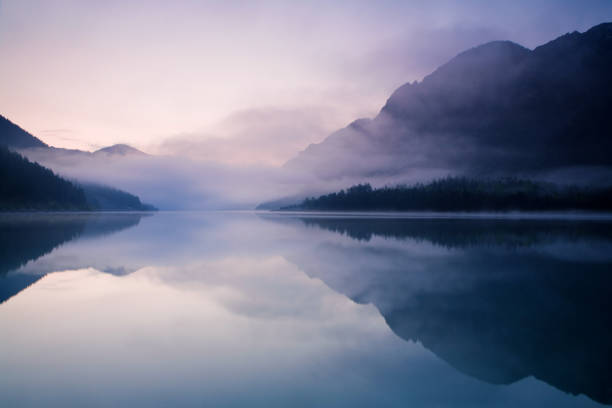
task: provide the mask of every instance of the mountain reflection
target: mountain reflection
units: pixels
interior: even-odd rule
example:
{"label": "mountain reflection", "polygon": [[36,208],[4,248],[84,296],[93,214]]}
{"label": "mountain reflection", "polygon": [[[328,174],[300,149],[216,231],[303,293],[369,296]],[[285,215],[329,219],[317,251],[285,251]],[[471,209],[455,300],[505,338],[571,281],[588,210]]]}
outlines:
{"label": "mountain reflection", "polygon": [[28,263],[48,254],[61,245],[78,238],[97,237],[113,233],[137,225],[143,215],[138,213],[90,213],[56,214],[52,216],[42,213],[30,214],[6,214],[0,215],[0,304],[42,278],[45,274],[10,273]]}
{"label": "mountain reflection", "polygon": [[571,394],[584,394],[601,403],[612,404],[612,225],[609,221],[573,220],[395,219],[341,218],[308,216],[294,218],[270,217],[285,224],[295,222],[344,235],[352,239],[353,244],[330,237],[292,252],[286,257],[312,277],[320,279],[333,289],[359,303],[371,303],[377,307],[391,329],[401,338],[419,342],[458,370],[488,383],[509,384],[531,375]]}

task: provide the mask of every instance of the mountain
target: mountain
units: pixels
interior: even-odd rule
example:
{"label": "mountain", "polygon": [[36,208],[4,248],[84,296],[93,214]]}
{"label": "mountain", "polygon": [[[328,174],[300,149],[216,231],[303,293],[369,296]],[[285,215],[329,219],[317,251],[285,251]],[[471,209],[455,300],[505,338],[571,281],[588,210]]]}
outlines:
{"label": "mountain", "polygon": [[91,210],[106,211],[153,211],[157,209],[150,205],[142,203],[138,197],[120,190],[98,184],[71,182],[56,175],[51,170],[36,163],[31,162],[26,158],[0,145],[0,211],[45,210],[70,210],[87,211]]}
{"label": "mountain", "polygon": [[0,145],[0,211],[13,210],[89,210],[90,208],[83,190],[64,179],[54,174],[51,170],[30,161],[17,153],[9,151],[6,147]]}
{"label": "mountain", "polygon": [[121,156],[147,156],[147,154],[126,144],[116,144],[111,146],[106,147],[93,152],[93,155],[98,155]]}
{"label": "mountain", "polygon": [[76,156],[81,157],[104,156],[148,156],[147,154],[137,149],[126,144],[117,144],[105,147],[95,151],[93,153],[76,149],[72,149],[58,148],[48,145],[39,139],[1,115],[0,116],[0,146],[6,146],[10,149],[19,151],[27,156],[30,152],[56,155],[59,156]]}
{"label": "mountain", "polygon": [[0,181],[0,211],[12,210],[91,210],[114,211],[155,211],[156,207],[141,202],[139,197],[105,185],[77,180],[70,182],[56,175],[49,169],[38,164],[79,162],[98,158],[102,160],[115,156],[121,157],[132,156],[149,156],[145,153],[125,144],[118,144],[104,148],[92,153],[75,149],[56,148],[48,145],[2,116],[0,116],[0,156],[3,160],[0,164],[0,173],[3,177]]}
{"label": "mountain", "polygon": [[358,120],[329,136],[319,144],[313,144],[285,164],[285,168],[309,172],[327,180],[349,177],[387,177],[401,174],[426,177],[430,174],[502,175],[535,174],[569,168],[610,169],[612,162],[612,119],[609,108],[612,104],[612,23],[604,23],[581,33],[575,32],[565,35],[532,50],[508,41],[491,42],[466,51],[458,55],[419,82],[407,83],[395,91],[375,118]]}
{"label": "mountain", "polygon": [[8,146],[8,147],[21,149],[24,148],[45,148],[49,146],[3,116],[0,114],[0,145]]}
{"label": "mountain", "polygon": [[57,148],[50,146],[6,118],[0,114],[0,144],[14,150],[33,149],[55,150],[61,153],[70,153],[80,155],[107,155],[130,156],[134,155],[143,156],[147,156],[147,154],[126,144],[117,144],[99,149],[92,153],[76,149],[69,149]]}

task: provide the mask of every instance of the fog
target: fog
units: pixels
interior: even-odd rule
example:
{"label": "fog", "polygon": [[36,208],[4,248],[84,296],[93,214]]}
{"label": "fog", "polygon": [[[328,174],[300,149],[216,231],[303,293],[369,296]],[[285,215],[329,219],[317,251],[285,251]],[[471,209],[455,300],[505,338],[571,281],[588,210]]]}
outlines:
{"label": "fog", "polygon": [[[422,182],[451,175],[464,175],[472,177],[518,177],[577,184],[612,184],[612,124],[609,120],[609,108],[612,85],[609,80],[612,24],[602,23],[585,31],[568,33],[532,49],[510,41],[493,41],[468,49],[449,59],[421,80],[409,82],[394,90],[376,115],[356,120],[345,106],[330,97],[326,104],[311,102],[306,94],[300,104],[266,105],[235,110],[207,130],[173,133],[158,141],[151,139],[145,150],[155,155],[97,155],[81,151],[40,148],[23,152],[26,156],[70,179],[104,184],[136,194],[144,201],[162,209],[251,209],[264,202],[282,199],[285,205],[297,203],[305,197],[336,191],[358,183],[370,183],[374,187]],[[476,39],[483,32],[457,29],[458,35]],[[450,52],[456,43],[450,41],[447,48],[433,47],[439,51]],[[419,48],[409,48],[409,53],[419,54]],[[455,29],[445,29],[444,39]],[[340,119],[349,126],[336,126]],[[436,34],[429,32],[428,37],[436,39]]]}
{"label": "fog", "polygon": [[262,203],[278,199],[290,198],[287,204],[297,203],[305,197],[331,192],[365,181],[377,186],[398,184],[446,175],[447,171],[439,169],[419,169],[418,173],[373,176],[365,179],[357,173],[330,180],[318,177],[316,173],[288,169],[280,166],[248,165],[234,165],[207,160],[200,160],[181,155],[171,156],[118,156],[94,155],[60,149],[28,149],[20,151],[30,159],[50,168],[59,175],[72,180],[101,184],[117,188],[138,195],[142,201],[151,204],[163,210],[191,210],[252,209]]}

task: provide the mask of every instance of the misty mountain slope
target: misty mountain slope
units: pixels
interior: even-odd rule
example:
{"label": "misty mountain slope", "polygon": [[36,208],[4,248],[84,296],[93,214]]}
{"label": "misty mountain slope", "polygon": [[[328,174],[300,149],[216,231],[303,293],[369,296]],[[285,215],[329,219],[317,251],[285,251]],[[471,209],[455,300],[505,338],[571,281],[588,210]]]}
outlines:
{"label": "misty mountain slope", "polygon": [[92,164],[94,160],[104,162],[111,161],[116,157],[120,159],[124,157],[147,157],[147,154],[128,145],[118,144],[101,149],[93,153],[75,149],[56,148],[48,145],[0,115],[0,174],[2,178],[0,182],[0,211],[13,210],[92,210],[115,211],[146,211],[157,210],[154,206],[142,203],[138,196],[98,183],[85,182],[78,180],[72,183],[54,174],[50,168],[64,167],[76,163]]}
{"label": "misty mountain slope", "polygon": [[567,34],[532,50],[507,41],[491,42],[463,52],[419,82],[405,84],[395,91],[375,118],[358,120],[331,135],[321,143],[310,146],[286,164],[286,168],[314,173],[325,180],[346,177],[370,177],[403,174],[426,174],[429,170],[437,174],[460,173],[469,175],[531,173],[571,167],[598,166],[612,166],[612,119],[608,113],[612,102],[612,22],[593,27],[585,33]]}
{"label": "misty mountain slope", "polygon": [[36,163],[31,162],[17,153],[9,151],[6,147],[0,145],[0,211],[13,210],[90,210],[83,190],[55,174],[50,170]]}
{"label": "misty mountain slope", "polygon": [[71,210],[86,211],[90,210],[117,211],[144,211],[157,210],[153,206],[142,203],[137,196],[106,186],[88,183],[73,183],[55,174],[51,170],[36,163],[31,162],[26,158],[15,152],[10,151],[5,146],[0,146],[0,211],[63,210]]}
{"label": "misty mountain slope", "polygon": [[78,186],[83,189],[88,203],[90,207],[97,210],[110,211],[155,211],[156,209],[153,205],[142,203],[139,197],[129,193],[107,186],[91,183],[78,183]]}
{"label": "misty mountain slope", "polygon": [[41,140],[12,122],[0,114],[0,144],[5,146],[12,150],[17,150],[21,153],[29,157],[31,155],[54,155],[59,157],[74,156],[78,157],[105,156],[148,156],[147,154],[133,147],[126,144],[117,144],[99,149],[92,153],[87,151],[72,149],[59,148],[48,145]]}
{"label": "misty mountain slope", "polygon": [[6,118],[0,114],[0,144],[12,148],[37,148],[35,147],[45,148],[49,146]]}

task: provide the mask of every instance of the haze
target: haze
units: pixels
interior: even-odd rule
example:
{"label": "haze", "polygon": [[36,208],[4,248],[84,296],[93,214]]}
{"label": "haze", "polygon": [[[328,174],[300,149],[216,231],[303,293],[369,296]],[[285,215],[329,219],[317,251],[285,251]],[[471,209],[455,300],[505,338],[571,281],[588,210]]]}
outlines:
{"label": "haze", "polygon": [[374,116],[394,89],[406,82],[419,79],[462,50],[491,40],[508,39],[531,48],[567,32],[581,31],[612,17],[612,2],[591,0],[587,5],[571,1],[455,2],[338,1],[282,2],[229,1],[219,2],[191,1],[90,1],[0,0],[0,112],[52,146],[90,150],[116,143],[128,143],[153,154],[187,154],[194,158],[234,164],[280,165],[306,147],[356,118]]}

